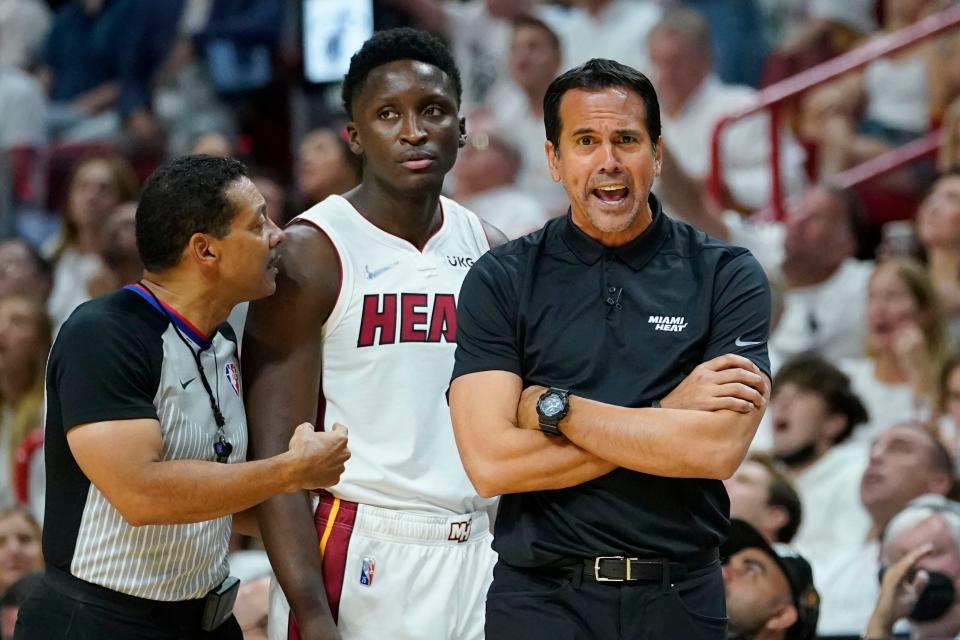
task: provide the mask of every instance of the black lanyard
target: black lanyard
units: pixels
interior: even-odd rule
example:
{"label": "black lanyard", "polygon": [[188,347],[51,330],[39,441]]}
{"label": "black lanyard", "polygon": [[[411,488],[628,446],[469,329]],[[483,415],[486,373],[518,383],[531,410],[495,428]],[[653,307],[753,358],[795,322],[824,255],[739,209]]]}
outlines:
{"label": "black lanyard", "polygon": [[154,293],[142,280],[139,284],[156,302],[159,308],[168,318],[177,335],[192,355],[196,365],[201,382],[208,396],[217,428],[217,438],[213,445],[215,455],[217,463],[227,463],[233,448],[232,444],[225,439],[225,420],[203,369],[199,350],[194,350],[181,332],[174,319]]}

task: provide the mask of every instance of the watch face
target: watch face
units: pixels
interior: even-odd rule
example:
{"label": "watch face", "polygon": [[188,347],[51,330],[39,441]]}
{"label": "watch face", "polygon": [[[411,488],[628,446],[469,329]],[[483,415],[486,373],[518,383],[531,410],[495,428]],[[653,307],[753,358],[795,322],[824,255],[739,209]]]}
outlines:
{"label": "watch face", "polygon": [[539,409],[542,414],[547,417],[552,417],[561,413],[564,407],[564,402],[558,395],[548,395],[540,401]]}

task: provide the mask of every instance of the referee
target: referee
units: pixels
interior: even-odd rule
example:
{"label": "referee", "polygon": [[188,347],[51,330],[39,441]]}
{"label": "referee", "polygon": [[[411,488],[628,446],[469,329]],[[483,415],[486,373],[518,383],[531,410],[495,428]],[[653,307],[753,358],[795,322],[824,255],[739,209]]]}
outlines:
{"label": "referee", "polygon": [[[762,415],[769,386],[766,346],[770,304],[768,284],[756,260],[745,250],[728,246],[668,217],[651,191],[662,157],[658,102],[648,78],[614,61],[595,59],[554,79],[544,99],[547,156],[554,179],[562,182],[571,205],[569,215],[550,221],[542,230],[491,250],[477,261],[463,282],[458,313],[457,352],[450,397],[455,432],[465,467],[481,495],[502,494],[493,543],[500,556],[487,601],[486,636],[497,640],[581,638],[668,640],[720,640],[726,637],[724,593],[718,550],[728,531],[729,502],[721,481],[733,473],[745,454]],[[689,387],[705,385],[720,394],[712,407],[679,401]]]}
{"label": "referee", "polygon": [[231,612],[238,582],[228,576],[227,548],[233,515],[277,493],[335,485],[348,457],[345,429],[316,434],[308,423],[297,428],[287,452],[265,460],[246,462],[247,434],[235,335],[225,321],[234,304],[270,295],[275,288],[276,250],[284,235],[265,215],[265,202],[237,160],[192,155],[162,166],[147,182],[136,215],[137,245],[146,270],[142,281],[80,306],[63,326],[50,354],[46,383],[46,452],[47,488],[43,550],[46,563],[44,581],[20,610],[15,639],[240,639],[243,635]]}

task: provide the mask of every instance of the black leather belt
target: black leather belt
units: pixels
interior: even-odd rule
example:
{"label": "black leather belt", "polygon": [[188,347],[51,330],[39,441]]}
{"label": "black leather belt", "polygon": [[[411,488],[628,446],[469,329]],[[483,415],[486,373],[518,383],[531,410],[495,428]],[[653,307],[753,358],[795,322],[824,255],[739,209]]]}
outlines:
{"label": "black leather belt", "polygon": [[684,558],[684,562],[677,562],[664,558],[636,558],[621,556],[602,556],[583,560],[583,578],[597,582],[679,582],[685,579],[689,572],[701,568],[719,559],[718,549],[714,548]]}

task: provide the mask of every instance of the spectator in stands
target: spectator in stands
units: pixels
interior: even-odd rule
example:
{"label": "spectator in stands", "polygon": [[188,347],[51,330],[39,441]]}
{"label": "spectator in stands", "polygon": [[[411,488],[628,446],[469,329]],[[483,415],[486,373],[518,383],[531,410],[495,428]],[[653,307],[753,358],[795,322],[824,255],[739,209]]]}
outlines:
{"label": "spectator in stands", "polygon": [[711,26],[711,47],[714,73],[726,84],[757,87],[769,47],[765,32],[763,14],[758,0],[681,0],[680,4],[701,14]]}
{"label": "spectator in stands", "polygon": [[136,202],[131,201],[119,204],[108,216],[101,229],[100,252],[102,267],[90,280],[87,288],[91,297],[96,297],[125,285],[137,283],[143,276],[143,265],[140,259],[136,244],[135,224]]}
{"label": "spectator in stands", "polygon": [[909,623],[910,638],[917,640],[953,638],[960,632],[960,504],[938,495],[925,495],[914,500],[890,522],[884,535],[881,556],[884,569],[879,597],[863,637],[869,640],[891,637],[896,621],[906,618]]}
{"label": "spectator in stands", "polygon": [[787,475],[793,482],[802,504],[803,520],[793,541],[815,565],[843,546],[860,543],[866,535],[869,525],[868,516],[861,506],[857,492],[857,483],[866,464],[864,448],[847,445],[854,432],[868,417],[860,398],[852,391],[849,379],[839,370],[816,354],[805,354],[785,363],[775,375],[769,408],[773,430],[773,454],[787,465]]}
{"label": "spectator in stands", "polygon": [[808,351],[815,351],[832,361],[863,356],[866,334],[862,318],[865,314],[867,282],[873,270],[873,263],[855,260],[858,242],[866,223],[862,205],[853,191],[825,185],[812,186],[788,206],[786,222],[757,222],[745,219],[733,210],[722,213],[710,205],[700,189],[675,168],[674,156],[665,152],[660,187],[661,191],[682,202],[683,219],[706,232],[734,245],[749,248],[772,280],[782,280],[785,285],[783,316],[771,334],[769,349],[779,357],[786,358]]}
{"label": "spectator in stands", "polygon": [[544,151],[543,99],[547,88],[560,69],[561,57],[560,41],[554,31],[542,21],[536,18],[525,16],[515,20],[513,24],[508,60],[510,76],[521,92],[513,99],[504,99],[489,108],[498,132],[518,150],[523,159],[517,176],[517,187],[538,200],[542,208],[557,213],[566,209],[567,199],[562,187],[552,180]]}
{"label": "spectator in stands", "polygon": [[42,533],[36,521],[25,508],[18,506],[0,511],[0,594],[4,593],[25,574],[43,570],[43,561],[40,538]]}
{"label": "spectator in stands", "polygon": [[502,231],[508,238],[513,239],[539,229],[549,218],[547,211],[537,198],[520,188],[516,181],[523,159],[517,149],[493,129],[476,131],[476,127],[471,127],[472,134],[467,137],[467,145],[459,152],[454,171],[456,182],[456,200],[474,212],[487,222]]}
{"label": "spectator in stands", "polygon": [[39,571],[35,571],[26,574],[10,586],[0,598],[0,640],[13,640],[16,620],[18,615],[20,606],[25,602],[27,598],[43,579],[43,573]]}
{"label": "spectator in stands", "polygon": [[[577,0],[568,11],[544,11],[538,14],[550,25],[559,36],[564,48],[562,68],[566,69],[582,64],[591,58],[608,58],[642,71],[649,69],[650,61],[647,45],[651,29],[662,16],[661,3],[648,1],[637,2],[633,0]],[[657,85],[658,95],[661,88]]]}
{"label": "spectator in stands", "polygon": [[32,68],[38,60],[51,23],[51,12],[46,3],[40,0],[0,0],[0,67],[15,67],[26,70]]}
{"label": "spectator in stands", "polygon": [[352,152],[344,139],[338,133],[339,129],[319,128],[307,133],[300,145],[297,171],[299,187],[303,201],[303,209],[308,208],[332,195],[346,193],[360,182],[361,159]]}
{"label": "spectator in stands", "polygon": [[[859,482],[859,497],[870,518],[870,533],[856,544],[839,549],[828,561],[815,564],[818,587],[823,600],[819,631],[823,635],[857,635],[864,629],[879,592],[879,584],[870,578],[878,574],[880,538],[893,517],[912,500],[923,494],[932,493],[949,496],[956,492],[956,481],[952,458],[939,440],[925,427],[916,423],[905,423],[888,428],[877,436],[871,445],[868,465]],[[838,513],[838,526],[842,526],[841,517]]]}
{"label": "spectator in stands", "polygon": [[102,266],[99,256],[100,228],[109,213],[119,204],[136,198],[138,186],[136,177],[128,163],[118,155],[97,155],[80,160],[67,183],[61,232],[56,246],[51,253],[54,263],[53,289],[47,307],[56,329],[78,305],[90,298],[87,288],[88,281]]}
{"label": "spectator in stands", "polygon": [[960,97],[951,104],[945,114],[941,124],[942,139],[937,153],[937,169],[942,174],[960,167]]}
{"label": "spectator in stands", "polygon": [[[467,113],[479,107],[496,105],[507,99],[518,97],[518,90],[512,84],[506,71],[511,35],[511,21],[533,11],[541,0],[468,0],[460,3],[447,0],[383,0],[388,4],[407,12],[421,28],[442,35],[450,42],[451,50],[461,74],[463,93],[461,112]],[[541,139],[539,147],[544,146]]]}
{"label": "spectator in stands", "polygon": [[52,285],[52,273],[50,263],[28,244],[20,239],[15,238],[0,241],[0,298],[12,295],[18,295],[30,298],[45,306]]}
{"label": "spectator in stands", "polygon": [[918,209],[916,217],[916,229],[917,237],[926,254],[927,272],[940,300],[949,335],[955,343],[960,337],[960,166],[942,174],[933,185]]}
{"label": "spectator in stands", "polygon": [[[940,39],[928,39],[903,52],[871,62],[861,72],[854,72],[810,92],[804,100],[804,115],[801,127],[804,137],[818,146],[818,171],[821,178],[827,178],[920,136],[930,129],[931,122],[939,119],[960,89],[960,74],[957,69],[960,58],[960,40],[950,35]],[[907,27],[942,7],[943,3],[932,0],[884,0],[882,30],[885,35]]]}
{"label": "spectator in stands", "polygon": [[[285,3],[272,0],[217,0],[213,2],[136,0],[137,4],[130,29],[131,33],[124,56],[123,80],[119,108],[128,130],[138,140],[150,144],[165,135],[171,155],[187,154],[196,135],[210,131],[235,129],[238,118],[236,107],[248,95],[263,88],[272,81],[273,56],[282,32]],[[221,97],[231,92],[230,105]]]}
{"label": "spectator in stands", "polygon": [[[662,110],[664,143],[681,169],[697,182],[705,181],[710,167],[710,143],[714,127],[722,117],[753,102],[757,92],[749,87],[725,85],[711,72],[710,27],[701,15],[688,9],[677,9],[669,12],[650,32],[649,46],[653,77]],[[721,154],[724,181],[729,192],[726,204],[745,210],[758,210],[770,202],[769,120],[767,114],[761,113],[733,124],[721,138]],[[798,192],[806,183],[803,166],[804,152],[785,130],[781,135],[781,169],[786,193]]]}
{"label": "spectator in stands", "polygon": [[935,410],[938,375],[949,354],[939,300],[923,267],[915,261],[892,259],[878,264],[870,277],[867,294],[868,298],[865,322],[867,331],[867,358],[842,360],[840,367],[850,378],[853,389],[862,400],[870,416],[870,421],[859,433],[858,440],[870,439],[890,424],[909,420],[930,421]]}
{"label": "spectator in stands", "polygon": [[35,79],[23,71],[0,64],[0,154],[14,147],[22,146],[36,148],[43,147],[47,141],[47,115],[46,98],[40,85]]}
{"label": "spectator in stands", "polygon": [[744,520],[757,530],[768,542],[790,543],[801,524],[802,510],[799,496],[779,463],[769,454],[758,451],[751,451],[731,478],[723,482],[730,500],[730,517]]}
{"label": "spectator in stands", "polygon": [[129,35],[135,0],[73,0],[57,11],[46,43],[41,78],[47,87],[51,102],[49,116],[52,135],[70,140],[86,140],[114,136],[120,129],[119,117],[115,109],[120,92],[121,62],[124,50],[123,44]]}
{"label": "spectator in stands", "polygon": [[43,489],[43,457],[36,445],[43,425],[44,405],[44,388],[43,377],[47,354],[51,345],[51,327],[43,306],[34,300],[15,295],[0,299],[0,487],[12,490],[13,498],[29,504],[35,517],[42,521]]}
{"label": "spectator in stands", "polygon": [[732,639],[779,640],[813,640],[817,633],[820,599],[814,584],[814,576],[810,564],[794,550],[783,544],[772,545],[745,521],[732,519],[730,535],[720,550],[724,561],[723,572],[728,620],[727,637]]}

